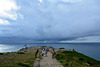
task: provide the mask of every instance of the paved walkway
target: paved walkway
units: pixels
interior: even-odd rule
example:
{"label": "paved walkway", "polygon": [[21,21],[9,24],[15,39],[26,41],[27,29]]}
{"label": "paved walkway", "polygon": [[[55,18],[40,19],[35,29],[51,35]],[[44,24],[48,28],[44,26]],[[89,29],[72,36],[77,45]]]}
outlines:
{"label": "paved walkway", "polygon": [[52,55],[49,51],[47,57],[42,57],[42,59],[40,61],[40,67],[63,67],[56,59],[52,59]]}

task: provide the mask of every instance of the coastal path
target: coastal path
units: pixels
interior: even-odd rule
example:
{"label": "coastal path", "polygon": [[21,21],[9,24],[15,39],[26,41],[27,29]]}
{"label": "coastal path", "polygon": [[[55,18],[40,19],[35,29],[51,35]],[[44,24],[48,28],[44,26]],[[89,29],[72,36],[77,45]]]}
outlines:
{"label": "coastal path", "polygon": [[52,59],[52,55],[49,51],[46,58],[45,56],[41,58],[43,59],[40,60],[40,67],[64,67],[60,64],[62,63],[59,63],[56,59]]}

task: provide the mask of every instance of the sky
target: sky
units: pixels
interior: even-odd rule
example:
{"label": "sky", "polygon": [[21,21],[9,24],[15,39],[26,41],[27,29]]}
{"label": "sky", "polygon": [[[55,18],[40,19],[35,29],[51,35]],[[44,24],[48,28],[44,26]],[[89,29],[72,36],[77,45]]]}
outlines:
{"label": "sky", "polygon": [[0,37],[23,37],[32,38],[38,40],[57,40],[74,41],[87,41],[100,42],[100,0],[0,0]]}

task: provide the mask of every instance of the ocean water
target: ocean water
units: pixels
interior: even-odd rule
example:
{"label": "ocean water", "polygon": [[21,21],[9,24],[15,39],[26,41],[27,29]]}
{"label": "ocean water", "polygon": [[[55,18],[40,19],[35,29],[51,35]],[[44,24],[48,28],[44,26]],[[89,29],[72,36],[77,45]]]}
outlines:
{"label": "ocean water", "polygon": [[75,49],[75,50],[88,56],[100,61],[100,43],[61,43],[63,44],[59,43],[47,44],[40,44],[26,43],[16,43],[14,44],[0,44],[0,52],[14,52],[20,50],[21,48],[25,48],[25,44],[27,44],[28,47],[35,46],[51,46],[55,48],[59,48],[63,47],[67,49]]}

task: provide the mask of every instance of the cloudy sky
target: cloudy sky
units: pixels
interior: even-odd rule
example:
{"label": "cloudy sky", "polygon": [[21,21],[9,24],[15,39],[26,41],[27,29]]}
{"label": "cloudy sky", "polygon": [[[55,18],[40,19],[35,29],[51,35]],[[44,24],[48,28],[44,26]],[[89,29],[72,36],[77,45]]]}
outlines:
{"label": "cloudy sky", "polygon": [[62,40],[83,41],[99,41],[100,43],[100,0],[0,0],[0,37],[26,37],[36,39],[43,39],[58,40]]}

